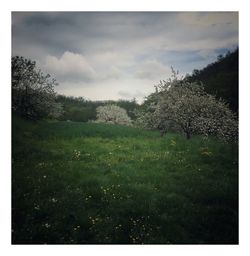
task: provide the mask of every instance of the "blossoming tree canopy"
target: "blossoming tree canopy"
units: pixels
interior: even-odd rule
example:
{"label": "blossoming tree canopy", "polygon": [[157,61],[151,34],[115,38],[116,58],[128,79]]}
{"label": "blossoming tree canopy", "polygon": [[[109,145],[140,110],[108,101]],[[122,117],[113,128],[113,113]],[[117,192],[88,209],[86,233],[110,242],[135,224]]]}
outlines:
{"label": "blossoming tree canopy", "polygon": [[156,92],[150,95],[144,103],[144,107],[139,116],[139,120],[147,127],[157,129],[164,133],[167,131],[171,122],[178,126],[185,134],[188,140],[192,134],[201,134],[206,136],[211,135],[215,135],[224,139],[233,139],[237,137],[237,132],[238,128],[237,123],[237,119],[234,113],[229,109],[227,104],[223,100],[217,99],[212,95],[206,93],[202,85],[194,82],[188,82],[185,80],[179,80],[176,78],[166,81],[161,81],[160,83],[156,88]]}
{"label": "blossoming tree canopy", "polygon": [[55,94],[54,87],[58,84],[54,78],[51,78],[49,74],[45,75],[36,65],[36,62],[29,59],[23,57],[15,56],[11,58],[12,78],[12,108],[13,112],[22,117],[29,119],[56,118],[60,117],[63,113],[63,109],[62,105],[55,100],[56,92]]}
{"label": "blossoming tree canopy", "polygon": [[97,118],[96,122],[105,123],[117,124],[126,125],[132,125],[132,121],[128,115],[127,114],[126,110],[116,105],[110,104],[111,105],[101,106],[100,106],[96,109],[97,113]]}

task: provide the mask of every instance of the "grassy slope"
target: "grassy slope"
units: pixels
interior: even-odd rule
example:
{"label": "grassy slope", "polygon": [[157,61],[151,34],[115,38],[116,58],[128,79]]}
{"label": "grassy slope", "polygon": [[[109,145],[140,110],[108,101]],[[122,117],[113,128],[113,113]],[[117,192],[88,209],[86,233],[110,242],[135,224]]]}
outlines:
{"label": "grassy slope", "polygon": [[237,149],[236,145],[224,144],[215,140],[203,141],[197,136],[188,141],[178,135],[168,135],[163,139],[158,133],[142,131],[126,127],[109,125],[59,122],[44,122],[32,124],[13,118],[12,177],[12,221],[13,243],[172,243],[176,244],[191,243],[238,243],[238,174]]}

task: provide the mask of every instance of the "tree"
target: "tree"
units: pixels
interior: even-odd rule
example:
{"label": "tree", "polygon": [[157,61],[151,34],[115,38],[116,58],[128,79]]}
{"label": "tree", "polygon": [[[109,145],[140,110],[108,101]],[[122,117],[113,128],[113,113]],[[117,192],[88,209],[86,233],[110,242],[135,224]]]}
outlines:
{"label": "tree", "polygon": [[127,114],[126,110],[116,105],[110,104],[111,105],[101,106],[97,107],[96,112],[97,110],[97,118],[96,122],[116,124],[127,125],[132,125],[132,122],[130,118]]}
{"label": "tree", "polygon": [[216,97],[207,93],[206,93],[203,86],[195,82],[188,82],[182,79],[180,81],[174,74],[174,78],[167,81],[161,81],[157,87],[156,92],[149,96],[146,101],[146,106],[139,116],[139,120],[147,126],[151,128],[157,129],[164,133],[169,129],[169,125],[173,123],[179,127],[185,134],[188,140],[192,134],[201,134],[206,136],[211,135],[215,135],[227,139],[233,139],[237,137],[237,119],[235,114],[230,110],[228,106],[223,100],[214,98]]}
{"label": "tree", "polygon": [[38,119],[46,117],[56,117],[60,116],[62,112],[62,108],[61,104],[55,102],[55,95],[54,86],[57,84],[55,79],[51,78],[49,74],[44,75],[41,70],[36,67],[36,62],[18,56],[12,57],[12,110],[17,114],[25,118],[30,119]]}

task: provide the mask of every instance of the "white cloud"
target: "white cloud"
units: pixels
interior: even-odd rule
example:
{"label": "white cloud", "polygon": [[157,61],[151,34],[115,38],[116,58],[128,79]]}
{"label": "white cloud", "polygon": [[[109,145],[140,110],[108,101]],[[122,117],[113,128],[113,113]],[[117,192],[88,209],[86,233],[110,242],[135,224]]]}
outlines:
{"label": "white cloud", "polygon": [[128,91],[118,91],[118,96],[119,94],[122,98],[129,99],[138,98],[136,99],[140,98],[138,99],[145,97],[145,93],[142,92],[138,90],[132,92]]}
{"label": "white cloud", "polygon": [[155,79],[159,80],[161,79],[165,79],[170,75],[171,71],[171,69],[155,60],[147,60],[147,61],[141,64],[142,65],[137,64],[137,70],[135,73],[135,77],[141,79],[153,80]]}
{"label": "white cloud", "polygon": [[97,81],[89,86],[85,83],[81,82],[77,83],[67,82],[60,83],[60,85],[55,88],[58,93],[63,94],[74,96],[81,96],[93,100],[107,100],[128,99],[130,100],[134,98],[140,103],[143,101],[144,97],[155,91],[153,82],[149,80],[144,80],[131,78],[129,79],[123,79],[118,82],[115,80],[101,80]]}
{"label": "white cloud", "polygon": [[112,66],[107,70],[106,74],[103,75],[103,79],[119,79],[122,75],[123,72],[121,70],[114,66]]}
{"label": "white cloud", "polygon": [[129,52],[125,52],[120,49],[119,51],[114,49],[113,51],[107,51],[94,53],[90,55],[88,55],[88,58],[94,66],[96,71],[98,72],[98,78],[102,80],[111,79],[118,79],[122,77],[126,76],[126,69],[131,67],[135,65],[134,55]]}
{"label": "white cloud", "polygon": [[96,73],[92,66],[91,66],[83,55],[74,53],[67,51],[60,57],[62,58],[58,58],[54,56],[47,56],[45,62],[45,69],[54,74],[58,77],[60,78],[67,79],[72,80],[70,79],[77,80],[86,80],[84,81],[93,80],[95,77]]}

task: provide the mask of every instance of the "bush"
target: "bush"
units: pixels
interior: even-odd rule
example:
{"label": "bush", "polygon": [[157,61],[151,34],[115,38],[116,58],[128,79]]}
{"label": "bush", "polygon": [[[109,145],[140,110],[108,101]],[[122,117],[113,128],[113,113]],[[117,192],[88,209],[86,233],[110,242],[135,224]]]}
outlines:
{"label": "bush", "polygon": [[132,125],[132,121],[128,115],[127,114],[126,110],[118,106],[114,105],[110,104],[112,105],[100,106],[96,109],[97,113],[97,120],[94,122],[107,123],[124,125],[128,125],[128,126]]}

